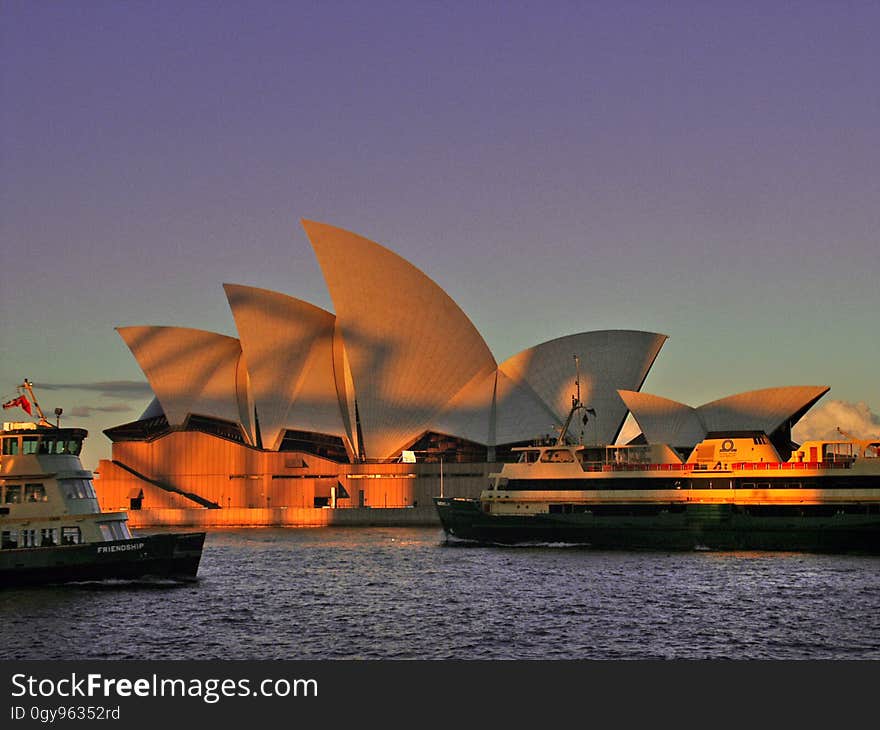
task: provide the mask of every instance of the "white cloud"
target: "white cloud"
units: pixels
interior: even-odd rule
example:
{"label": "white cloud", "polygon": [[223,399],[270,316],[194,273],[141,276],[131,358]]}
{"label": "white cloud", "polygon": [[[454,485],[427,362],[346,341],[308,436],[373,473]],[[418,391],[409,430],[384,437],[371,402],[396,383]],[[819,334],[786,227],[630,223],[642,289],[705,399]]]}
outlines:
{"label": "white cloud", "polygon": [[838,428],[857,438],[880,438],[880,416],[872,411],[865,402],[853,403],[844,401],[832,400],[809,412],[792,430],[792,439],[798,443],[813,439],[840,439]]}

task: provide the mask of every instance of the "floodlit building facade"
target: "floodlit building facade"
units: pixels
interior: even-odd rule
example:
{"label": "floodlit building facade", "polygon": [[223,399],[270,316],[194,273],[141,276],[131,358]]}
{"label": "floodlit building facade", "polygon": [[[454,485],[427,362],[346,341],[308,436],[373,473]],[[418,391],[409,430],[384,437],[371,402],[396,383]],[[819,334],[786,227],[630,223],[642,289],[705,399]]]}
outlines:
{"label": "floodlit building facade", "polygon": [[[511,456],[511,447],[555,437],[568,415],[577,377],[582,401],[591,409],[569,434],[585,442],[614,443],[630,410],[649,439],[669,436],[675,445],[689,444],[716,425],[753,413],[775,428],[810,399],[805,391],[781,399],[771,413],[757,407],[761,398],[727,399],[696,409],[639,392],[667,336],[630,330],[585,331],[537,344],[499,364],[467,315],[435,282],[397,254],[366,238],[323,223],[302,222],[327,283],[334,313],[282,293],[236,284],[223,284],[238,337],[179,327],[147,326],[122,327],[117,330],[143,371],[156,397],[139,420],[106,430],[114,455],[99,464],[98,492],[103,506],[169,510],[204,507],[233,511],[350,507],[431,509],[431,496],[473,496],[483,487],[487,474]],[[248,523],[250,518],[227,516],[220,524]]]}

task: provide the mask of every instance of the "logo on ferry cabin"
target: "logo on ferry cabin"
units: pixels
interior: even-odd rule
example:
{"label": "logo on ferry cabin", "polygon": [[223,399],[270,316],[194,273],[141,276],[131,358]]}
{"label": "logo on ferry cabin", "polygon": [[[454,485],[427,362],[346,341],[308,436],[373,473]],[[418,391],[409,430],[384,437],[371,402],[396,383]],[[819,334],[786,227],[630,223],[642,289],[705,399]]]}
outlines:
{"label": "logo on ferry cabin", "polygon": [[725,439],[722,443],[720,450],[721,453],[730,452],[735,452],[736,450],[733,439]]}

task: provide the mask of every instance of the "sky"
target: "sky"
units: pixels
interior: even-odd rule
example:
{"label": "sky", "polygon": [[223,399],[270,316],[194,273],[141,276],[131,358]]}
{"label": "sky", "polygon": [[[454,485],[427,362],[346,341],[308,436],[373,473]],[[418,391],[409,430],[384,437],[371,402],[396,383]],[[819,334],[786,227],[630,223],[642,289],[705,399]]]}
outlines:
{"label": "sky", "polygon": [[479,329],[499,362],[539,342],[575,332],[617,328],[656,331],[669,336],[642,390],[695,405],[742,391],[781,385],[830,385],[826,401],[880,432],[880,287],[880,47],[878,2],[415,2],[110,2],[40,3],[3,0],[0,11],[0,396],[6,401],[25,377],[40,385],[36,395],[47,414],[63,406],[63,424],[88,427],[87,469],[111,453],[103,429],[138,418],[151,398],[144,376],[114,328],[129,325],[179,325],[237,335],[221,284],[231,282],[281,291],[332,311],[332,303],[300,220],[306,218],[343,227],[383,244],[419,267],[450,294]]}

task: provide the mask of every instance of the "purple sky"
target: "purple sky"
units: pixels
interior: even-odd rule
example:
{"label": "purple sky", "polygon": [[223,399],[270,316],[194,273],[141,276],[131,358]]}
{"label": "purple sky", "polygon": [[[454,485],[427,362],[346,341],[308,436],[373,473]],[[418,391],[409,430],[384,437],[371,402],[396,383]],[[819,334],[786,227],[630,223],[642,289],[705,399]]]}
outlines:
{"label": "purple sky", "polygon": [[[23,377],[46,383],[98,383],[145,379],[113,327],[136,324],[177,324],[236,334],[221,285],[228,281],[279,290],[333,310],[316,261],[298,220],[303,217],[339,225],[378,241],[416,264],[450,293],[482,332],[498,360],[552,337],[593,329],[634,328],[671,335],[643,389],[695,405],[743,390],[787,384],[828,384],[833,397],[880,409],[880,288],[880,2],[277,3],[113,2],[39,3],[7,0],[0,7],[0,239],[2,243],[0,396],[10,396]],[[109,408],[74,420],[92,431],[87,467],[110,451],[101,429],[136,418],[149,399],[100,388],[38,391],[44,409]]]}

